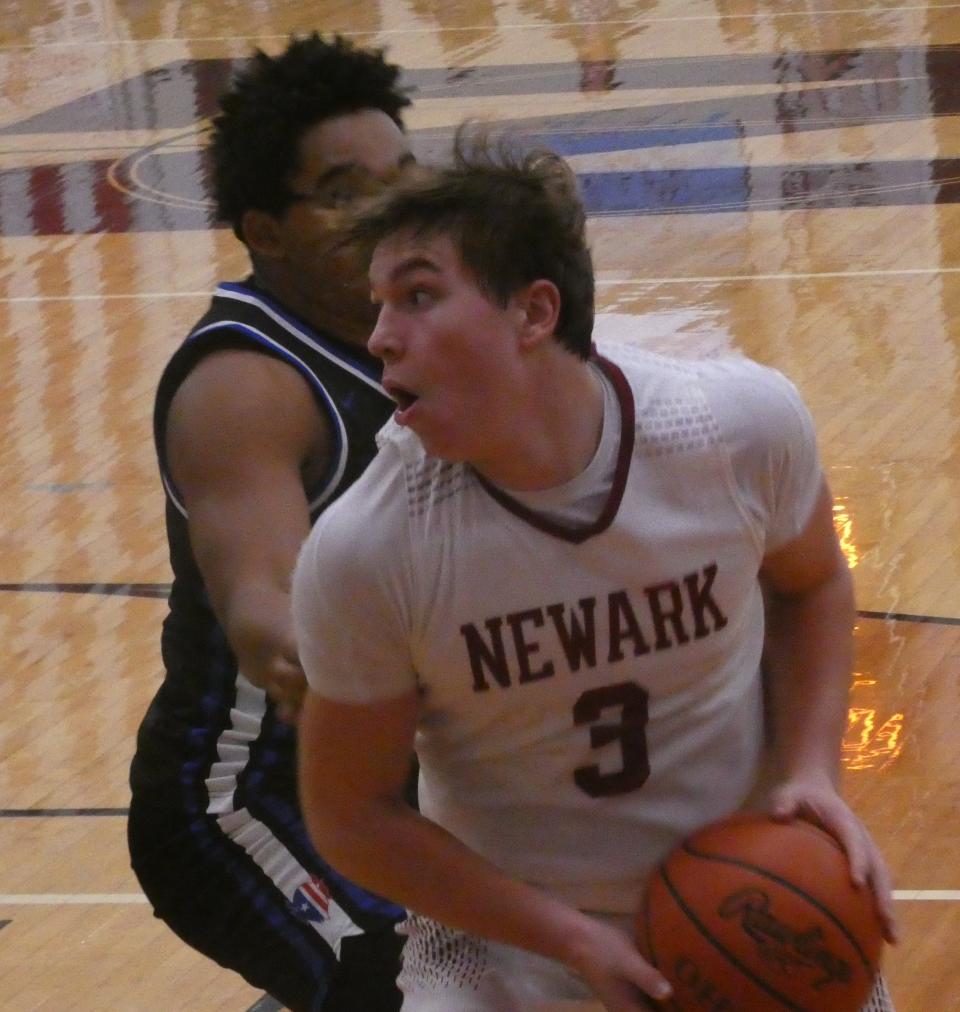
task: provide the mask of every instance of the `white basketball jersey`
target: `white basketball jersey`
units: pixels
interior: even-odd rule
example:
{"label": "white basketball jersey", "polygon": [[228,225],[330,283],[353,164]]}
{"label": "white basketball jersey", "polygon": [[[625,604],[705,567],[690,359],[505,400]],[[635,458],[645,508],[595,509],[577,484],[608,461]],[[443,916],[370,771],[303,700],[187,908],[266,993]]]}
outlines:
{"label": "white basketball jersey", "polygon": [[626,914],[634,909],[643,877],[681,835],[739,806],[753,782],[763,736],[759,666],[763,637],[763,604],[757,574],[763,555],[799,535],[808,520],[822,480],[810,420],[795,390],[780,374],[744,359],[682,362],[620,346],[607,349],[600,365],[618,393],[622,437],[613,486],[597,522],[571,529],[547,522],[483,481],[468,467],[427,457],[415,435],[390,423],[382,434],[382,450],[362,479],[322,516],[302,551],[293,594],[302,659],[312,686],[324,696],[349,701],[383,699],[418,687],[423,697],[418,736],[421,811],[501,868],[584,909]]}

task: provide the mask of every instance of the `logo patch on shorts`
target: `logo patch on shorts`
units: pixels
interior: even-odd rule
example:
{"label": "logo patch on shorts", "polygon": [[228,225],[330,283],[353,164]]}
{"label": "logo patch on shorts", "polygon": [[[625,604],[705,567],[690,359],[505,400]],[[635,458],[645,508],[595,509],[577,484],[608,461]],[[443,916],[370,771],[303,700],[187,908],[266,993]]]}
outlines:
{"label": "logo patch on shorts", "polygon": [[294,911],[301,919],[316,923],[326,920],[329,915],[329,905],[331,901],[331,894],[325,882],[319,878],[311,877],[296,890],[291,901],[291,905]]}

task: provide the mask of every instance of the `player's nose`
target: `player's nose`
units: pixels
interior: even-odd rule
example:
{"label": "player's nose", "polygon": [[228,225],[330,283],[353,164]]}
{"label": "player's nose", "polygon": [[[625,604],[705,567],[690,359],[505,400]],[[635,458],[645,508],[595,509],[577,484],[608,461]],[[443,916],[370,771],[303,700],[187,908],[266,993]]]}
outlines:
{"label": "player's nose", "polygon": [[367,342],[367,348],[370,353],[385,362],[393,361],[401,355],[402,347],[401,336],[394,315],[387,304],[383,304],[380,308],[375,326]]}

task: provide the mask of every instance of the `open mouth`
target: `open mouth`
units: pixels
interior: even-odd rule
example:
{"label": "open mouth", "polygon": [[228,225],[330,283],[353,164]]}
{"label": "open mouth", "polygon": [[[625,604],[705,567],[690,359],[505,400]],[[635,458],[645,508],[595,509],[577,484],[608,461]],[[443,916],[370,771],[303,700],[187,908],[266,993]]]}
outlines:
{"label": "open mouth", "polygon": [[418,395],[394,383],[385,383],[385,388],[388,395],[397,403],[396,420],[402,423],[405,419],[407,412],[415,405],[418,400]]}
{"label": "open mouth", "polygon": [[405,411],[409,408],[417,401],[418,397],[410,392],[401,388],[394,388],[390,390],[390,395],[396,402],[401,411]]}

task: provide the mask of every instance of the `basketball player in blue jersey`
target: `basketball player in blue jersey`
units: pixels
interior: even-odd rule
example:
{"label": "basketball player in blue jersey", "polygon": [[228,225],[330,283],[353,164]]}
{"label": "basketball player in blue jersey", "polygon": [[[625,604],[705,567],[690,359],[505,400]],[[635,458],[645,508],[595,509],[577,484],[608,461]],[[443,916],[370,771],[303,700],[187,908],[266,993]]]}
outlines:
{"label": "basketball player in blue jersey", "polygon": [[[815,818],[844,844],[853,878],[872,890],[889,940],[894,934],[888,871],[867,830],[838,793],[839,759],[851,673],[854,608],[851,579],[833,528],[831,504],[809,413],[782,374],[740,357],[702,361],[668,359],[627,345],[593,348],[593,274],[574,177],[562,159],[546,152],[514,157],[462,142],[457,162],[431,179],[402,183],[360,218],[355,233],[372,248],[370,276],[380,315],[368,346],[384,363],[383,384],[398,404],[374,461],[354,486],[318,520],[300,555],[293,586],[295,628],[310,687],[300,722],[301,791],[308,825],[319,847],[358,881],[410,908],[400,981],[404,1012],[526,1012],[595,996],[609,1012],[633,1012],[669,995],[668,982],[639,955],[629,935],[646,876],[682,837],[744,805],[756,787],[765,743],[762,650],[786,662],[769,673],[774,777],[760,801],[778,816]],[[402,761],[414,741],[420,760],[420,812],[403,803]],[[880,981],[868,1009],[890,1008]],[[765,594],[773,616],[765,630]]]}
{"label": "basketball player in blue jersey", "polygon": [[219,285],[209,308],[174,354],[160,380],[155,407],[155,439],[166,498],[167,533],[174,580],[161,640],[166,675],[140,727],[131,773],[132,801],[128,831],[132,865],[156,913],[186,942],[300,1012],[386,1012],[400,1006],[396,985],[400,908],[353,885],[316,853],[306,835],[297,800],[294,724],[306,689],[289,617],[289,586],[295,555],[313,520],[355,480],[375,453],[374,435],[393,410],[380,382],[381,365],[364,348],[374,321],[364,270],[337,242],[344,207],[381,186],[412,159],[400,117],[408,101],[398,84],[398,68],[340,38],[298,38],[276,59],[258,52],[222,99],[211,142],[217,209],[248,249],[253,273],[244,281]]}

